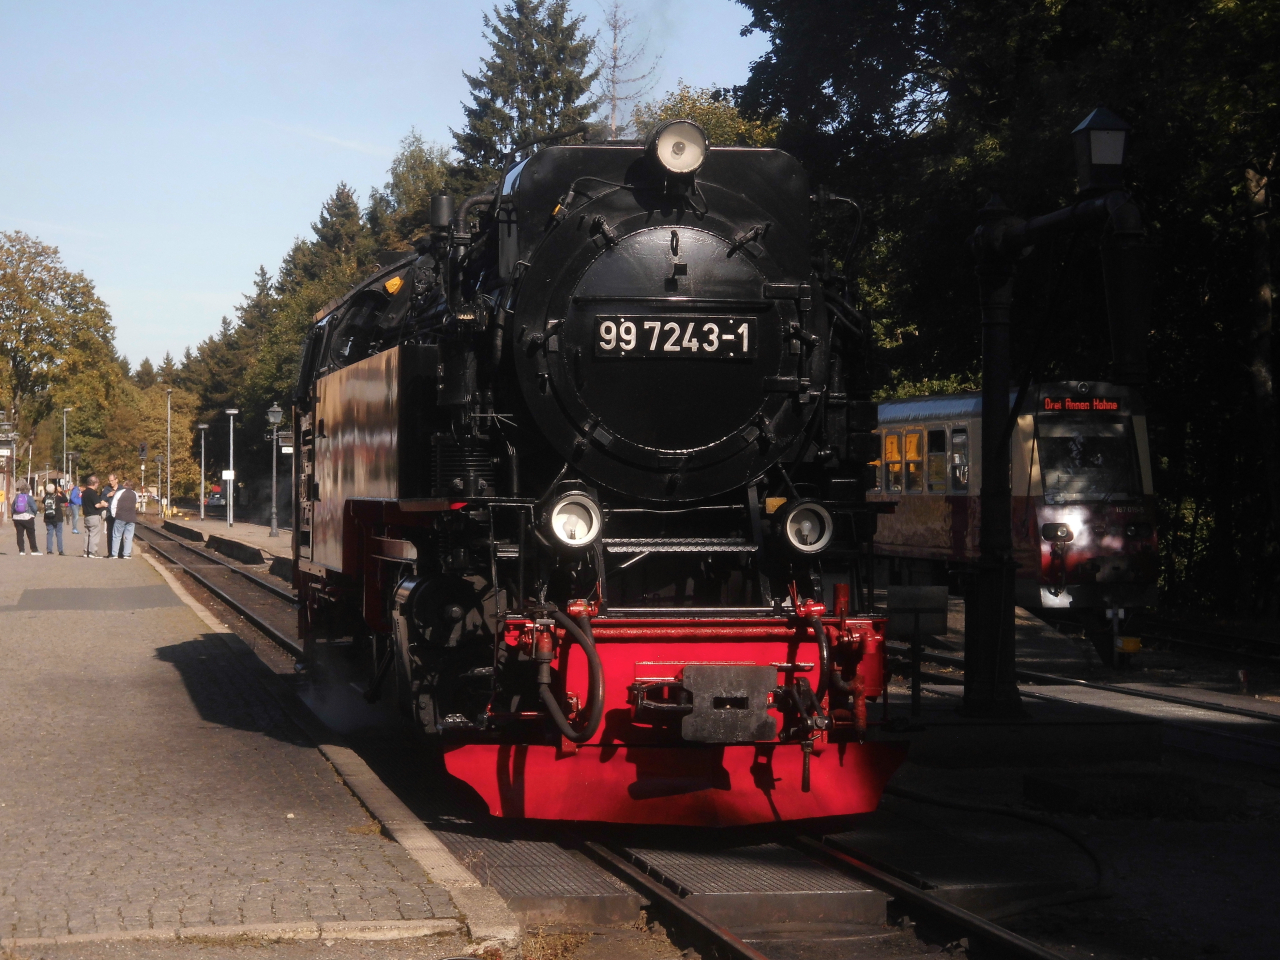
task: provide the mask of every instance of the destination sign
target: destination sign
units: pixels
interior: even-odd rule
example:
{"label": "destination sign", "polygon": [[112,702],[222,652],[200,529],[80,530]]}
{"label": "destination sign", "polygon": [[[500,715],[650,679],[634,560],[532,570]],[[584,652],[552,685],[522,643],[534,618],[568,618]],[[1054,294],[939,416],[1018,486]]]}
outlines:
{"label": "destination sign", "polygon": [[1083,399],[1044,397],[1042,410],[1049,412],[1118,412],[1120,408],[1119,401],[1100,397]]}

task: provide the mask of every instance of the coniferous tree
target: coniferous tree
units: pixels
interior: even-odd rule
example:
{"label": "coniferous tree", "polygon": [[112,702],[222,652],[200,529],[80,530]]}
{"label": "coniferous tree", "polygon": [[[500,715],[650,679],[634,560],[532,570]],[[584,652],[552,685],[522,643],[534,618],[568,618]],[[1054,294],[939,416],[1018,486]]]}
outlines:
{"label": "coniferous tree", "polygon": [[429,229],[430,197],[444,189],[448,180],[450,162],[448,149],[438,144],[427,144],[414,129],[402,140],[399,152],[393,160],[388,179],[381,191],[375,188],[370,191],[370,203],[365,215],[377,247],[386,250],[408,250],[410,241]]}
{"label": "coniferous tree", "polygon": [[478,185],[495,176],[511,149],[533,138],[586,123],[599,103],[590,96],[600,70],[589,68],[596,41],[582,32],[583,17],[571,14],[568,0],[512,0],[504,7],[483,18],[491,53],[477,75],[464,74],[471,88],[472,104],[463,106],[467,122],[463,131],[451,131],[463,160],[460,180]]}
{"label": "coniferous tree", "polygon": [[166,352],[159,367],[156,369],[156,381],[168,387],[172,387],[177,374],[177,367],[170,352]]}
{"label": "coniferous tree", "polygon": [[140,388],[145,390],[155,385],[157,381],[157,375],[154,366],[148,357],[143,358],[133,376],[133,381]]}
{"label": "coniferous tree", "polygon": [[622,0],[613,0],[605,9],[605,35],[600,58],[600,75],[601,111],[607,122],[610,140],[622,137],[631,125],[627,116],[628,108],[636,104],[651,91],[659,57],[652,60],[647,59],[647,37],[637,41],[633,36],[631,30],[636,18],[627,12]]}

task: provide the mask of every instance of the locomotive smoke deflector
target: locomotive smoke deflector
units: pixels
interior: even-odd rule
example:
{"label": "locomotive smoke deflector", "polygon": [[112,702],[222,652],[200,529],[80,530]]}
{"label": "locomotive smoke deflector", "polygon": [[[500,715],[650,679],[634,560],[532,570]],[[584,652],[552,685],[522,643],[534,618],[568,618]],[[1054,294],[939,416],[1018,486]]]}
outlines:
{"label": "locomotive smoke deflector", "polygon": [[694,121],[683,119],[676,119],[662,123],[650,134],[645,149],[646,155],[666,174],[678,177],[690,177],[700,169],[707,156],[708,140],[705,131]]}

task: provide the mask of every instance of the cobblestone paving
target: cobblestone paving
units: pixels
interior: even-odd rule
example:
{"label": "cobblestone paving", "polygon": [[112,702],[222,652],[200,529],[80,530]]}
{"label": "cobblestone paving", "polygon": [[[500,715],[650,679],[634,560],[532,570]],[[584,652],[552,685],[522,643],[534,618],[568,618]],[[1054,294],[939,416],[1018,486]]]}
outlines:
{"label": "cobblestone paving", "polygon": [[[325,762],[223,640],[207,635],[199,618],[156,586],[164,582],[144,560],[89,562],[79,557],[20,557],[0,546],[0,767],[0,937],[36,937],[168,927],[329,920],[389,920],[455,916],[453,905],[396,843],[386,840]],[[83,609],[95,588],[132,598],[134,610]],[[54,609],[50,590],[66,591],[66,609]]]}

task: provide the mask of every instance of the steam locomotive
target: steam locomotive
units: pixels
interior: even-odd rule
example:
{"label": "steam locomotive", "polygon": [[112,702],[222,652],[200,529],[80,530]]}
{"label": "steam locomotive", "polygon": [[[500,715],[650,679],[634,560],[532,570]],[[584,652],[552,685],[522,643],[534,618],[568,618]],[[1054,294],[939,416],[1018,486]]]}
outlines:
{"label": "steam locomotive", "polygon": [[808,242],[815,198],[796,159],[775,149],[711,147],[697,123],[665,122],[644,143],[544,144],[507,168],[492,190],[454,207],[447,194],[432,198],[430,231],[405,258],[381,270],[320,312],[305,342],[296,400],[295,573],[302,639],[314,659],[342,654],[368,664],[368,697],[385,697],[440,746],[449,774],[469,785],[496,816],[621,822],[731,825],[870,811],[906,749],[867,720],[867,704],[884,689],[883,622],[871,617],[864,573],[877,518],[864,493],[874,480],[876,410],[866,386],[866,332],[859,316],[813,268]]}

